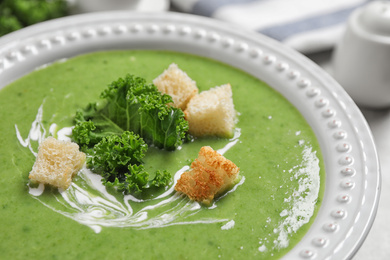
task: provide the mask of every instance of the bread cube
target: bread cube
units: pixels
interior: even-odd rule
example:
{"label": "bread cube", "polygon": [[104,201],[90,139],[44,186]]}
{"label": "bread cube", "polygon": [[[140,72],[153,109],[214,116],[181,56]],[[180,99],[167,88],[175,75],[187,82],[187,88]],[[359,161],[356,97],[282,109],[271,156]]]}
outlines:
{"label": "bread cube", "polygon": [[70,186],[73,176],[76,175],[83,165],[86,159],[86,155],[82,152],[79,151],[79,146],[75,143],[63,141],[60,141],[52,137],[48,137],[39,145],[37,158],[29,175],[30,180],[37,182],[51,185],[65,190]]}
{"label": "bread cube", "polygon": [[185,117],[189,124],[189,133],[197,137],[206,136],[232,137],[236,118],[236,113],[233,102],[231,86],[229,83],[224,85],[212,88],[210,90],[204,91],[192,98],[188,104],[186,110],[184,111]]}
{"label": "bread cube", "polygon": [[190,170],[182,174],[175,187],[176,191],[186,194],[190,199],[204,203],[205,205],[209,205],[214,198],[216,196],[224,192],[235,184],[239,173],[239,168],[232,162],[208,146],[203,146],[200,151],[197,159],[192,162]]}
{"label": "bread cube", "polygon": [[171,96],[173,100],[174,106],[183,110],[185,109],[190,99],[198,93],[198,89],[195,81],[194,81],[183,71],[175,64],[173,62],[163,73],[153,80],[153,84],[158,88],[160,92],[167,94]]}

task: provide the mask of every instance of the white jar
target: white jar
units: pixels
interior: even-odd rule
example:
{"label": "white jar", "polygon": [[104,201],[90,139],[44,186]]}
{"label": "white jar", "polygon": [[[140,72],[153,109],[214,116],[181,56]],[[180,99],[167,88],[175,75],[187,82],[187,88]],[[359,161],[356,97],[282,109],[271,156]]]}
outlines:
{"label": "white jar", "polygon": [[336,47],[333,58],[333,69],[334,77],[345,89],[358,105],[366,107],[381,108],[390,107],[390,1],[375,1],[353,12],[349,19],[344,36]]}

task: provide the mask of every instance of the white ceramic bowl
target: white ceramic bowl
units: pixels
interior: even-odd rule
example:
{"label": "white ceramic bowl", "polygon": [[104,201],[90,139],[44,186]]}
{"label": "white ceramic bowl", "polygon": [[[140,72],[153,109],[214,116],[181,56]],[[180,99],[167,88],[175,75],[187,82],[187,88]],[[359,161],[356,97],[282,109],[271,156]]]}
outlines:
{"label": "white ceramic bowl", "polygon": [[107,12],[68,17],[44,23],[24,29],[0,38],[0,88],[41,66],[59,59],[70,57],[89,52],[112,49],[158,49],[179,51],[208,57],[226,63],[243,70],[266,82],[282,94],[301,112],[313,129],[318,139],[323,154],[326,170],[325,194],[319,213],[310,229],[301,241],[283,258],[288,259],[345,259],[353,256],[363,242],[373,222],[378,204],[380,185],[380,170],[376,151],[368,125],[353,101],[337,83],[321,69],[305,57],[275,41],[253,32],[205,18],[195,16],[171,13],[151,14],[124,12]]}
{"label": "white ceramic bowl", "polygon": [[350,17],[345,34],[337,46],[334,54],[333,69],[335,78],[346,90],[351,96],[357,104],[368,107],[381,108],[390,106],[390,1],[374,1],[369,4],[355,11]]}

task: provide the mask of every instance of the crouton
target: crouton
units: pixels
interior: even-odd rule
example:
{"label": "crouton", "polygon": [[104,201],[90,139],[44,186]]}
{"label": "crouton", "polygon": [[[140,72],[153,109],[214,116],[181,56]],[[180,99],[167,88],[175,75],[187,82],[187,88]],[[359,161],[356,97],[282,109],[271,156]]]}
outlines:
{"label": "crouton", "polygon": [[198,93],[198,89],[195,82],[183,71],[175,64],[173,62],[163,73],[153,80],[153,84],[156,85],[160,92],[167,94],[171,96],[173,100],[173,106],[174,106],[183,110],[185,109],[190,99]]}
{"label": "crouton", "polygon": [[190,170],[182,174],[175,187],[176,191],[186,194],[190,199],[204,203],[205,205],[209,205],[214,198],[216,196],[224,192],[235,184],[239,173],[239,168],[232,162],[208,146],[205,146],[201,148],[197,159],[192,162]]}
{"label": "crouton", "polygon": [[230,84],[226,84],[221,86],[215,87],[201,93],[190,100],[185,111],[185,117],[189,124],[189,133],[197,137],[204,136],[232,137],[235,123],[236,116],[232,96],[232,92]]}
{"label": "crouton", "polygon": [[86,155],[79,151],[79,146],[75,143],[63,141],[60,141],[52,137],[48,137],[39,145],[37,158],[29,175],[29,178],[33,181],[51,185],[59,188],[66,189],[70,186],[72,178],[82,167],[86,159]]}

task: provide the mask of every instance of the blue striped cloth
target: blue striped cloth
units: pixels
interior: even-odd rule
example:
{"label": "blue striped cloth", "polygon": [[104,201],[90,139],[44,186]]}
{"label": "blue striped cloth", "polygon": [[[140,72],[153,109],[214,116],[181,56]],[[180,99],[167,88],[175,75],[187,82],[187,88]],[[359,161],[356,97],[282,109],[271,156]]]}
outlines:
{"label": "blue striped cloth", "polygon": [[356,9],[373,0],[171,0],[172,6],[179,11],[215,18],[224,21],[234,23],[263,34],[280,41],[290,46],[303,53],[311,53],[331,49],[342,35],[347,20],[350,14]]}

